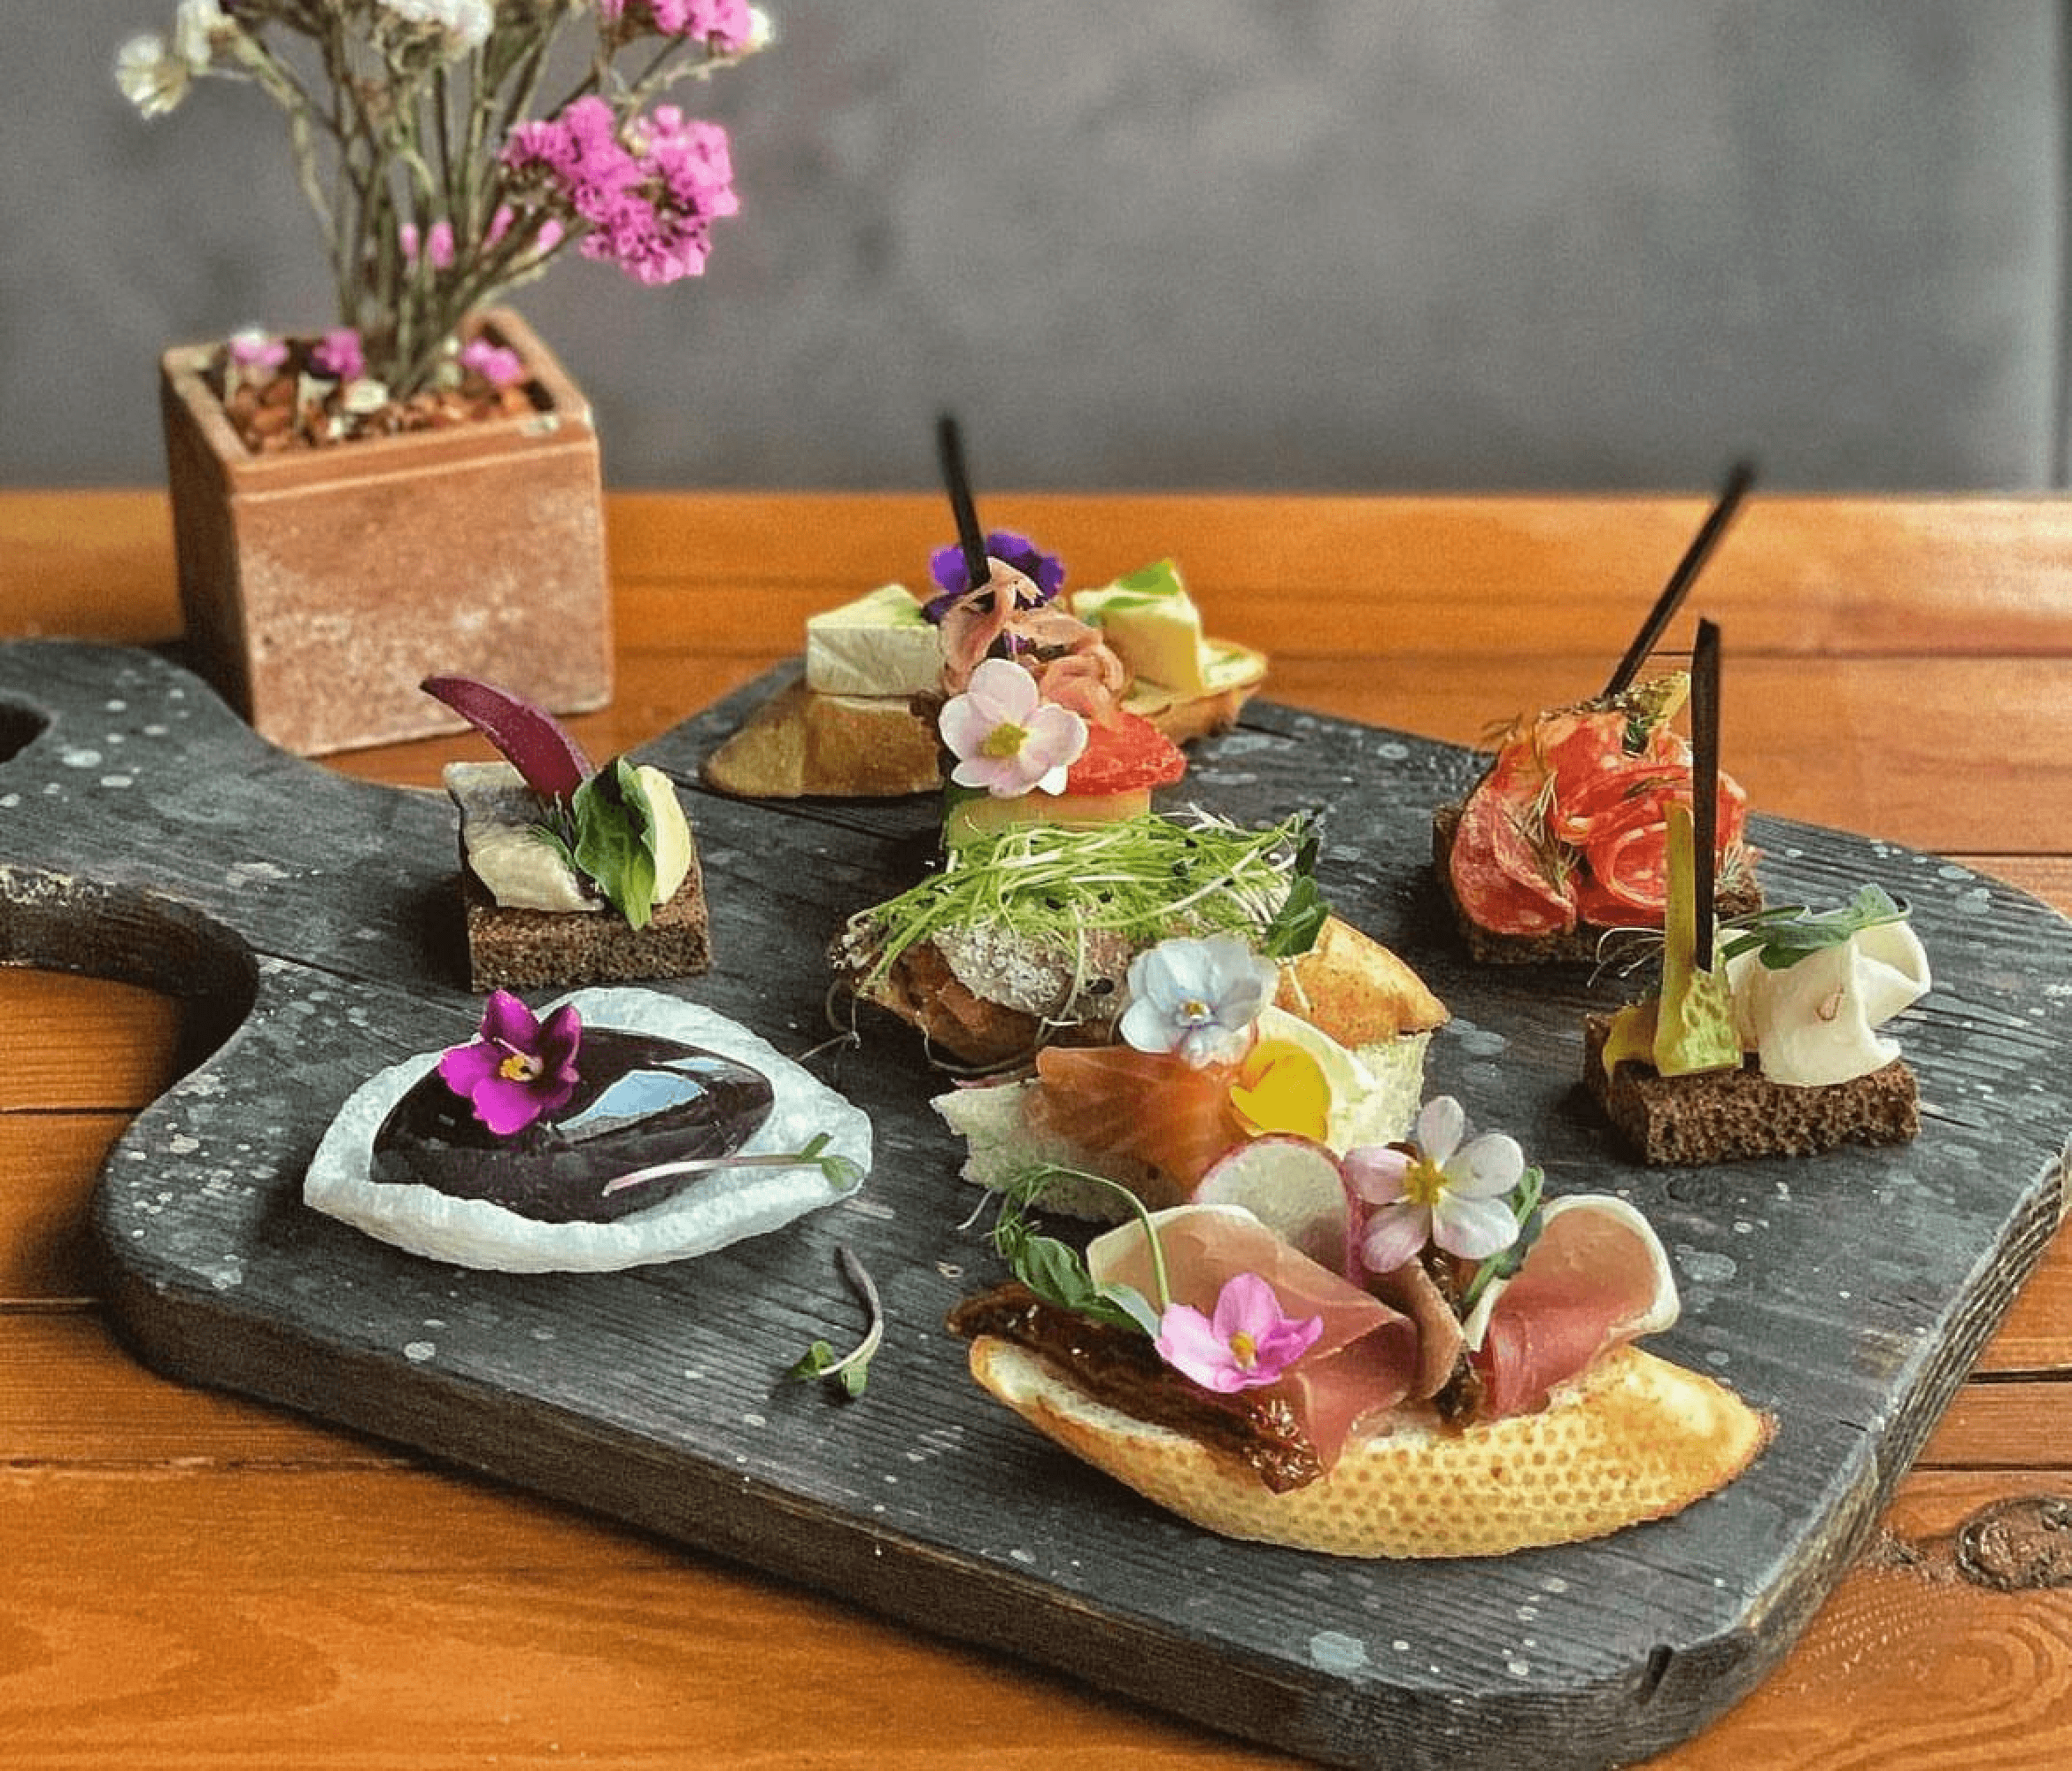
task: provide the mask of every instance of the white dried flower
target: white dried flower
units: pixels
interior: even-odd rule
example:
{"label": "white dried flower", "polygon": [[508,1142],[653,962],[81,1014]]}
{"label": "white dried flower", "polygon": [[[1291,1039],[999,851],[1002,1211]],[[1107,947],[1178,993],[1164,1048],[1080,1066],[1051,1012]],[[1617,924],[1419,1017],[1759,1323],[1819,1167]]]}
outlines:
{"label": "white dried flower", "polygon": [[457,55],[470,52],[483,45],[495,24],[494,6],[490,0],[380,0],[386,10],[409,24],[437,27],[445,33],[450,52]]}
{"label": "white dried flower", "polygon": [[122,94],[147,118],[168,113],[184,98],[194,72],[187,59],[172,52],[161,35],[151,33],[136,35],[122,44],[117,54],[115,77]]}
{"label": "white dried flower", "polygon": [[369,377],[362,377],[347,383],[342,390],[339,402],[346,411],[359,416],[367,416],[379,411],[390,399],[389,389],[382,381]]}
{"label": "white dried flower", "polygon": [[224,13],[218,0],[180,0],[174,29],[174,53],[186,64],[192,73],[198,74],[209,69],[218,47],[228,47],[239,34],[240,27]]}

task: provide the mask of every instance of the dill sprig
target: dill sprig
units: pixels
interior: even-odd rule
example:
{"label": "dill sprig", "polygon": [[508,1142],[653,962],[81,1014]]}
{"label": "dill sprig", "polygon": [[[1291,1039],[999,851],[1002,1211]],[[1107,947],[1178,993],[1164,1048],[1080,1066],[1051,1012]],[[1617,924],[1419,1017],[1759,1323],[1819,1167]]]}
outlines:
{"label": "dill sprig", "polygon": [[1306,951],[1326,914],[1310,876],[1316,852],[1311,815],[1305,811],[1256,831],[1200,813],[1188,824],[1155,814],[1086,828],[1029,824],[988,832],[950,850],[942,867],[896,897],[852,916],[847,928],[851,949],[874,955],[865,988],[880,981],[902,954],[943,930],[988,926],[1071,947],[1090,933],[1110,932],[1148,942],[1175,933],[1238,932],[1283,955]]}

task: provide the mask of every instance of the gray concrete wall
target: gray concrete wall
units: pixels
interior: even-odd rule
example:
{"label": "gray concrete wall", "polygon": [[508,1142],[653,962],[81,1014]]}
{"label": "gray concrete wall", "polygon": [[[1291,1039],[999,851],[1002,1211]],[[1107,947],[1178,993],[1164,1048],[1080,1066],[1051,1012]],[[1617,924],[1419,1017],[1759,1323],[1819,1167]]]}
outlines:
{"label": "gray concrete wall", "polygon": [[[624,486],[932,484],[931,414],[960,410],[983,483],[1060,487],[1601,488],[1710,486],[1731,454],[1757,454],[1772,488],[2041,488],[2062,483],[2064,0],[767,0],[782,43],[713,91],[709,111],[731,125],[745,215],[723,228],[707,277],[658,291],[572,259],[523,299],[598,406],[610,482]],[[112,52],[132,31],[169,25],[173,0],[8,1],[0,108],[0,484],[154,483],[163,476],[151,377],[158,347],[256,321],[303,329],[327,320],[321,259],[269,106],[220,81],[149,125],[114,90]]]}

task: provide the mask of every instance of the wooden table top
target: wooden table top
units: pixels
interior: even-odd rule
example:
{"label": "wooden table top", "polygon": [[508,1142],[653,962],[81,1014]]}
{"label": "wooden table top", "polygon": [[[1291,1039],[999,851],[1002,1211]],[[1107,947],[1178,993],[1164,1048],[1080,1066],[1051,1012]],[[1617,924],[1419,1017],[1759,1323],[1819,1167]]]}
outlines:
{"label": "wooden table top", "polygon": [[[136,986],[0,967],[0,1756],[19,1766],[376,1766],[1261,1767],[1285,1761],[367,1442],[154,1377],[112,1342],[85,1264],[85,1203],[105,1150],[170,1076],[172,1005]],[[1748,507],[1692,600],[1720,623],[1731,661],[1726,756],[1759,809],[1945,854],[2072,911],[2072,505],[2041,499],[1774,499]],[[1508,712],[1572,700],[1600,682],[1704,512],[1694,499],[995,495],[985,514],[1040,537],[1085,583],[1172,553],[1219,633],[1269,651],[1275,700],[1465,744]],[[1736,1711],[1658,1764],[1680,1767],[2047,1765],[2072,1762],[2072,1514],[2041,1509],[2033,1584],[2014,1592],[1987,1583],[1965,1553],[1964,1527],[2013,1498],[2072,1503],[2072,1259],[2060,1238],[1932,1436],[1874,1539],[1776,1674]],[[642,743],[798,648],[805,616],[886,578],[916,579],[947,524],[936,498],[805,494],[638,494],[610,499],[620,689],[611,708],[571,723],[594,755]],[[0,638],[57,635],[151,644],[179,632],[168,513],[156,492],[0,493]],[[332,759],[344,773],[423,785],[470,740],[435,740]]]}

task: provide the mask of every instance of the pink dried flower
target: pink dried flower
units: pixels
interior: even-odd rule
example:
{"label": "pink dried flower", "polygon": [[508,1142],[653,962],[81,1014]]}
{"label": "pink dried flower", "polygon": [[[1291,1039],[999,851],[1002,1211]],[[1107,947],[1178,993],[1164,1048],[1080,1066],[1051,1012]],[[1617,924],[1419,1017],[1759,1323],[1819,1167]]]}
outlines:
{"label": "pink dried flower", "polygon": [[[770,42],[769,19],[746,0],[352,0],[351,4],[286,4],[286,0],[178,0],[174,30],[133,37],[117,57],[117,84],[147,117],[172,109],[204,78],[247,81],[285,112],[295,170],[325,232],[339,329],[314,358],[290,357],[313,373],[360,387],[352,399],[413,398],[442,371],[480,311],[534,276],[567,243],[646,283],[667,282],[703,271],[715,220],[738,213],[725,134],[714,125],[689,120],[663,99]],[[539,66],[571,25],[591,37],[571,58],[591,67],[582,97],[544,117],[535,111],[543,85],[514,71]],[[231,363],[227,375],[257,373],[249,364]],[[622,50],[639,72],[615,66]]]}
{"label": "pink dried flower", "polygon": [[352,381],[365,374],[365,357],[359,332],[355,328],[341,327],[328,330],[310,352],[311,364],[319,373],[341,381]]}
{"label": "pink dried flower", "polygon": [[[443,219],[433,223],[424,236],[429,261],[436,270],[450,269],[455,261],[455,243],[453,230],[450,222]],[[418,260],[420,242],[418,229],[414,223],[406,221],[398,227],[398,240],[406,263],[414,266]]]}
{"label": "pink dried flower", "polygon": [[522,362],[516,351],[494,344],[485,338],[478,337],[468,342],[459,353],[461,366],[479,375],[493,387],[500,390],[523,381],[525,373]]}
{"label": "pink dried flower", "polygon": [[231,363],[242,371],[270,371],[279,368],[287,360],[289,348],[285,341],[258,328],[247,328],[231,335],[227,341],[227,353]]}
{"label": "pink dried flower", "polygon": [[597,0],[599,18],[613,24],[624,19],[659,35],[703,40],[723,53],[733,53],[747,47],[754,36],[754,15],[746,0]]}
{"label": "pink dried flower", "polygon": [[569,104],[558,119],[520,125],[505,147],[505,162],[514,173],[537,174],[587,227],[579,248],[587,258],[613,264],[644,283],[663,283],[701,273],[709,253],[709,221],[738,213],[726,132],[716,124],[685,119],[678,108],[666,105],[631,122],[622,141],[608,104],[592,95]]}

